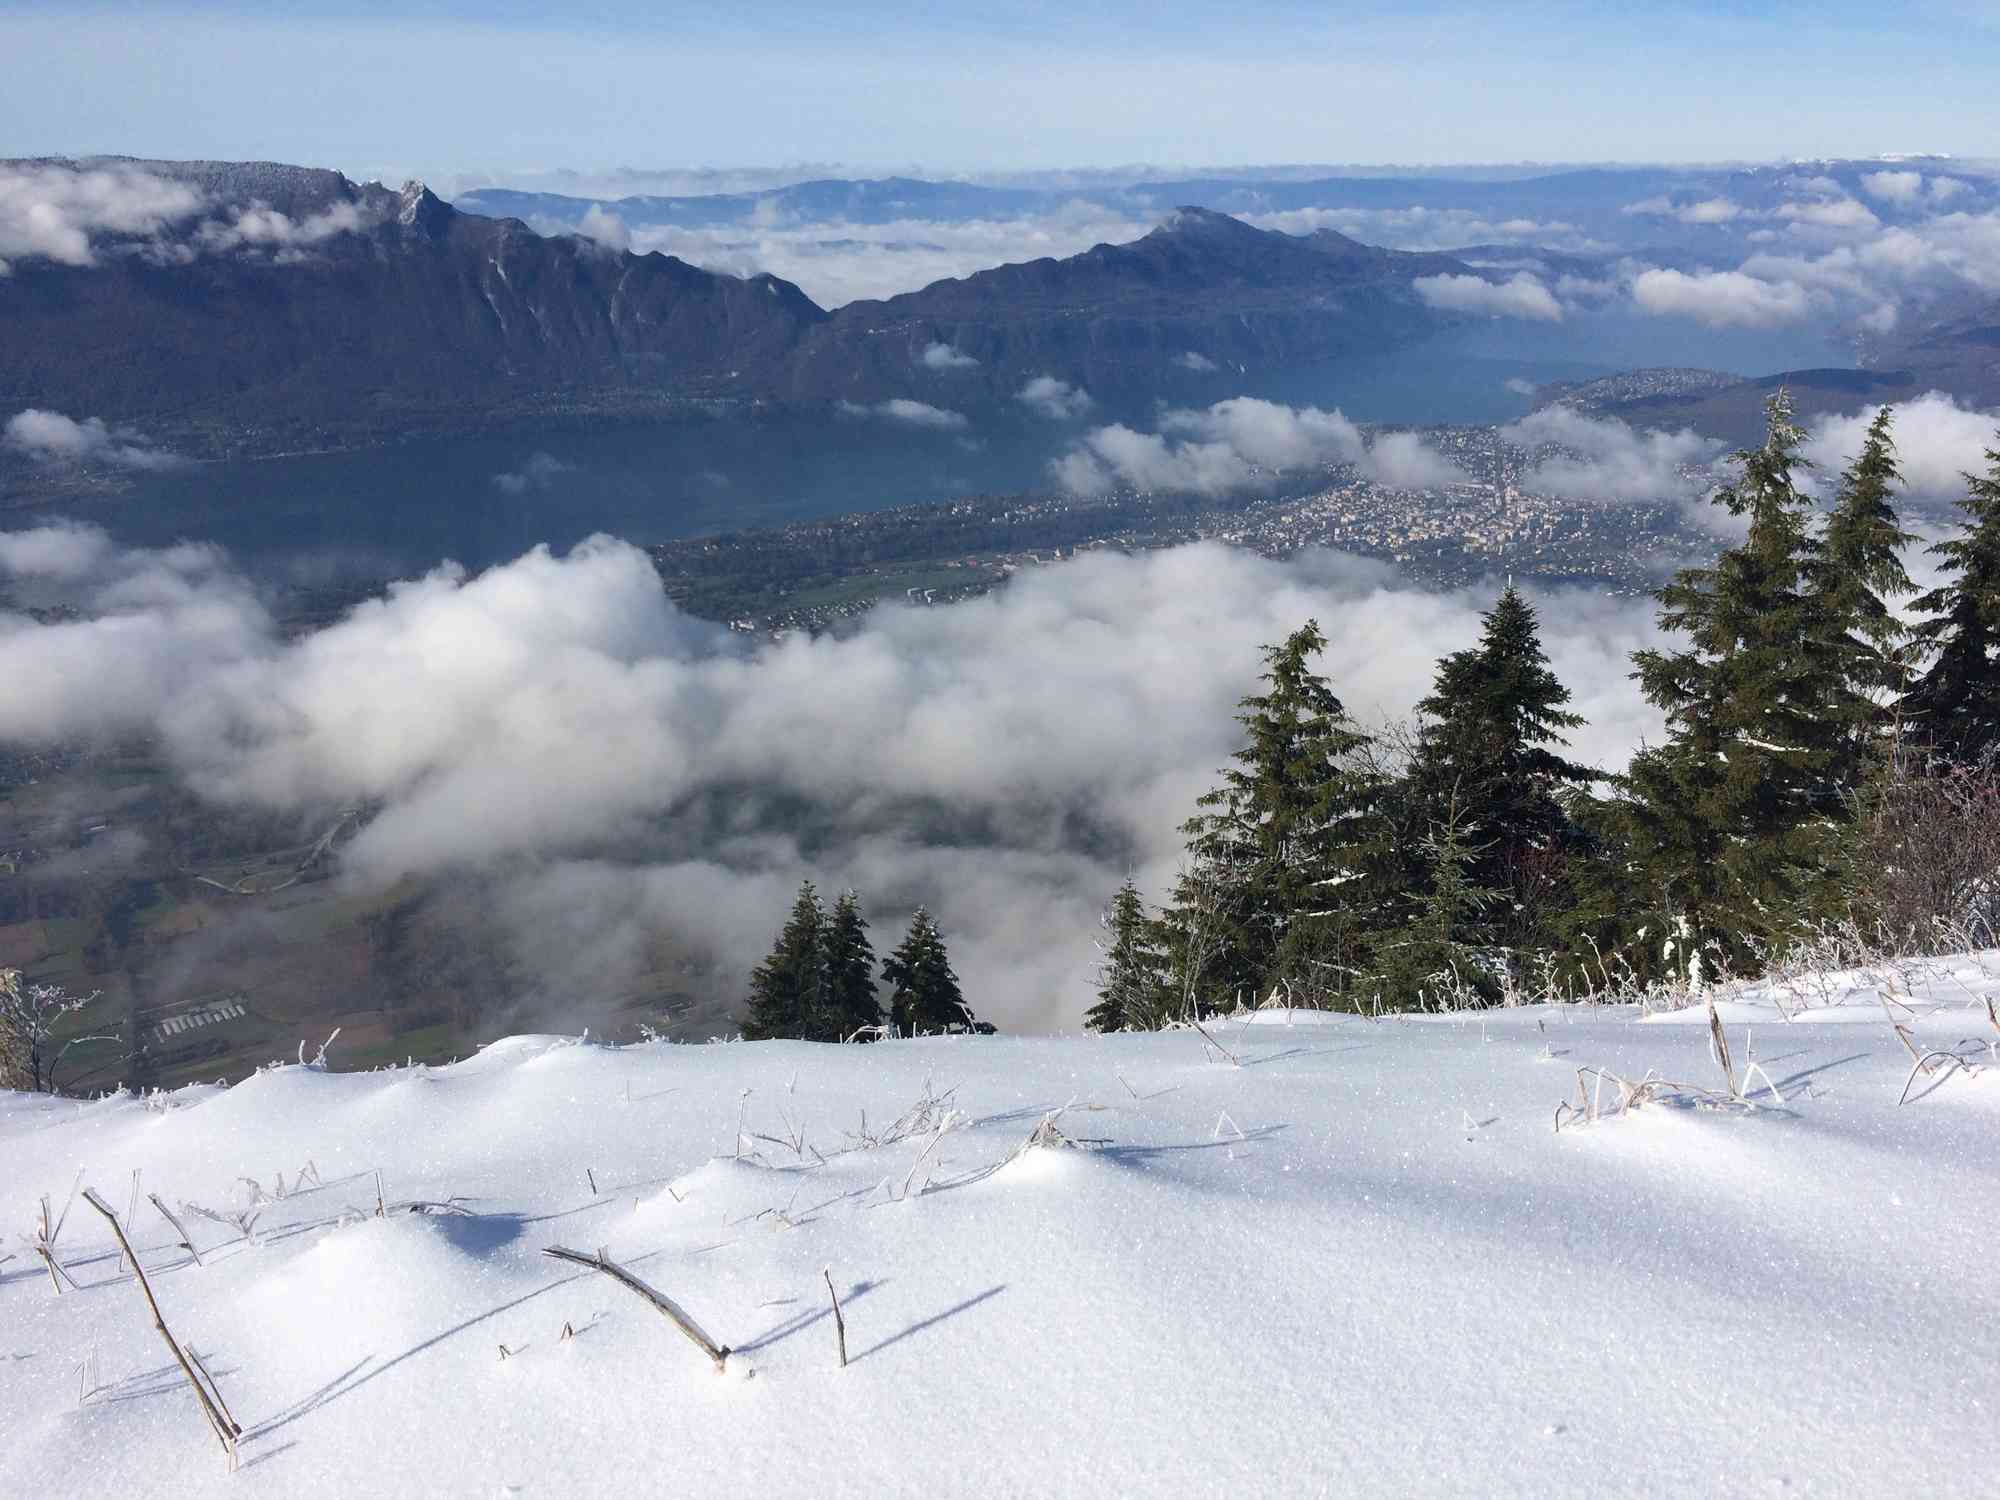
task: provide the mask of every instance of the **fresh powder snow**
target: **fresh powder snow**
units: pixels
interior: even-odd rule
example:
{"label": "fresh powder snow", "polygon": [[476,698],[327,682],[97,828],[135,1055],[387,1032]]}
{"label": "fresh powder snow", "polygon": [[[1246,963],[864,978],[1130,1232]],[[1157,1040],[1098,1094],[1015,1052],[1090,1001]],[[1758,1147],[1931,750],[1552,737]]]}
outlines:
{"label": "fresh powder snow", "polygon": [[[1992,1250],[2000,1212],[1999,952],[1729,989],[1718,1010],[1742,1095],[1730,1095],[1702,1007],[1666,1014],[1575,1006],[1377,1020],[1285,1011],[1162,1033],[1105,1037],[966,1037],[839,1047],[789,1043],[611,1046],[556,1036],[512,1037],[454,1065],[360,1073],[277,1065],[236,1086],[81,1101],[0,1093],[0,1495],[406,1496],[1842,1495],[1995,1493],[1986,1443],[2000,1398],[2000,1290]],[[169,1328],[199,1357],[243,1432],[233,1475],[101,1214],[77,1195],[52,1246],[64,1285],[33,1246],[42,1195],[59,1218],[79,1176],[127,1225]],[[671,1299],[730,1353],[720,1371],[665,1315],[607,1275],[543,1255],[553,1245],[605,1256]],[[848,1362],[842,1367],[828,1281],[840,1297]]]}

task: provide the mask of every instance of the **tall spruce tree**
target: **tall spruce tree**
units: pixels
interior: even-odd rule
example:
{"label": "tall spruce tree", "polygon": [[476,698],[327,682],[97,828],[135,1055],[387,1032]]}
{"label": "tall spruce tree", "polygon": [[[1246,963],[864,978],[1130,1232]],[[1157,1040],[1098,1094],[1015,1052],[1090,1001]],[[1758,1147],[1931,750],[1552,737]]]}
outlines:
{"label": "tall spruce tree", "polygon": [[1778,936],[1831,886],[1836,824],[1841,818],[1840,753],[1849,725],[1842,706],[1846,682],[1820,644],[1827,633],[1809,583],[1820,550],[1810,530],[1811,507],[1795,483],[1803,437],[1782,389],[1768,402],[1766,442],[1733,455],[1741,475],[1714,500],[1749,523],[1746,537],[1709,567],[1684,569],[1658,593],[1661,626],[1688,638],[1687,650],[1635,652],[1635,677],[1668,720],[1668,742],[1635,755],[1626,778],[1629,819],[1655,918],[1687,927],[1692,951],[1718,951],[1736,965],[1749,962],[1758,942]]}
{"label": "tall spruce tree", "polygon": [[1408,778],[1414,844],[1435,843],[1449,823],[1454,879],[1493,895],[1487,917],[1494,941],[1515,948],[1546,940],[1541,914],[1559,880],[1568,820],[1560,795],[1568,788],[1588,786],[1598,773],[1559,754],[1565,731],[1580,727],[1585,720],[1565,707],[1571,695],[1549,667],[1533,607],[1509,584],[1484,617],[1480,644],[1449,655],[1439,663],[1432,693],[1416,705],[1423,718]]}
{"label": "tall spruce tree", "polygon": [[1947,581],[1915,600],[1915,608],[1928,616],[1916,631],[1935,655],[1905,702],[1914,728],[1948,761],[1972,766],[2000,753],[2000,446],[1986,451],[1990,471],[1984,477],[1967,474],[1968,494],[1958,503],[1964,519],[1957,534],[1934,545],[1930,551],[1943,559]]}
{"label": "tall spruce tree", "polygon": [[1309,621],[1280,644],[1264,648],[1263,692],[1243,698],[1238,719],[1247,737],[1217,788],[1197,801],[1202,810],[1182,828],[1188,839],[1188,860],[1167,914],[1166,928],[1178,991],[1200,1009],[1227,1007],[1239,998],[1253,1002],[1283,978],[1321,1003],[1343,994],[1359,968],[1381,895],[1377,880],[1385,858],[1385,835],[1376,812],[1381,779],[1363,760],[1371,740],[1354,726],[1330,686],[1309,665],[1326,643],[1315,621]]}
{"label": "tall spruce tree", "polygon": [[1096,1033],[1156,1029],[1169,1017],[1166,962],[1153,924],[1148,918],[1135,884],[1128,876],[1101,919],[1108,935],[1099,969],[1097,1002],[1086,1015],[1086,1026]]}
{"label": "tall spruce tree", "polygon": [[749,1014],[743,1032],[746,1039],[824,1039],[826,970],[824,942],[825,914],[812,881],[803,882],[790,915],[767,958],[751,973]]}
{"label": "tall spruce tree", "polygon": [[1500,994],[1494,949],[1500,932],[1495,913],[1505,902],[1504,892],[1479,884],[1477,872],[1491,844],[1475,841],[1470,821],[1453,795],[1449,797],[1422,834],[1412,840],[1408,915],[1399,931],[1379,942],[1371,982],[1379,987],[1383,1002],[1402,1008],[1468,1000],[1494,1001]]}
{"label": "tall spruce tree", "polygon": [[1915,538],[1900,527],[1892,499],[1902,480],[1892,437],[1893,409],[1885,404],[1869,426],[1859,453],[1843,474],[1816,553],[1808,566],[1808,590],[1828,674],[1839,682],[1831,710],[1847,721],[1847,733],[1831,769],[1835,780],[1851,788],[1859,785],[1899,712],[1897,700],[1907,686],[1899,643],[1907,633],[1888,601],[1914,592],[1900,554]]}
{"label": "tall spruce tree", "polygon": [[906,938],[883,964],[884,977],[892,987],[891,1026],[901,1036],[932,1034],[974,1024],[973,1014],[963,999],[956,975],[951,968],[942,936],[927,909],[918,907]]}
{"label": "tall spruce tree", "polygon": [[866,1028],[878,1026],[883,1022],[875,975],[875,959],[856,891],[848,888],[836,901],[825,935],[825,1009],[835,1040],[843,1040]]}

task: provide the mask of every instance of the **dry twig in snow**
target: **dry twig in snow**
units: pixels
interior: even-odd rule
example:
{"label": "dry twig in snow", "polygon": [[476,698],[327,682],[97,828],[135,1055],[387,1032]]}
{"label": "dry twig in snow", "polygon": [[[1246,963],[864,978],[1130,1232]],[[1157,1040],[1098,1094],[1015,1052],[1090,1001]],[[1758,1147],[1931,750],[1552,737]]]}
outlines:
{"label": "dry twig in snow", "polygon": [[555,1246],[543,1249],[545,1255],[602,1272],[647,1301],[671,1321],[683,1334],[709,1357],[718,1373],[722,1371],[730,1353],[729,1349],[716,1343],[678,1304],[625,1268],[610,1260],[601,1249],[593,1256],[565,1247]]}
{"label": "dry twig in snow", "polygon": [[194,1390],[204,1415],[224,1450],[231,1472],[237,1468],[238,1447],[242,1430],[230,1414],[218,1388],[204,1366],[178,1342],[168,1327],[152,1290],[115,1212],[92,1190],[84,1190],[84,1199],[107,1219],[123,1251],[133,1264],[136,1277],[152,1314],[155,1327],[172,1352]]}

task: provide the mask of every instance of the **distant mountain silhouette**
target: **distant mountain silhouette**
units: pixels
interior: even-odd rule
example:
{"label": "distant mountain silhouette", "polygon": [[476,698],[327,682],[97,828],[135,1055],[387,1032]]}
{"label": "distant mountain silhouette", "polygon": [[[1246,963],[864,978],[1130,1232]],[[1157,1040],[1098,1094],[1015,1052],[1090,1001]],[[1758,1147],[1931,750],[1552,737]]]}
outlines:
{"label": "distant mountain silhouette", "polygon": [[204,206],[155,234],[99,235],[88,267],[22,256],[0,286],[0,416],[30,406],[133,423],[192,452],[262,452],[374,441],[520,415],[634,413],[718,400],[819,403],[904,397],[958,406],[1006,400],[1038,374],[1108,392],[1149,391],[1207,370],[1265,369],[1397,346],[1426,336],[1447,322],[1412,291],[1415,276],[1471,270],[1455,257],[1381,250],[1328,231],[1298,237],[1264,230],[1198,207],[1179,208],[1140,240],[986,271],[829,314],[783,279],[718,275],[662,254],[633,255],[572,234],[539,235],[519,220],[462,213],[415,182],[398,191],[324,171],[271,164],[116,161],[75,164],[152,173],[193,187]]}
{"label": "distant mountain silhouette", "polygon": [[[0,283],[0,415],[31,405],[156,425],[227,451],[364,440],[487,413],[766,393],[804,335],[827,316],[792,284],[769,276],[740,280],[703,271],[670,256],[614,253],[578,236],[540,237],[518,221],[462,214],[415,182],[398,191],[350,182],[338,174],[275,165],[135,162],[128,165],[195,185],[219,206],[197,222],[175,226],[170,239],[100,243],[93,267],[23,257]],[[265,239],[228,244],[234,212],[254,202],[286,216],[287,224],[261,226]]]}
{"label": "distant mountain silhouette", "polygon": [[[1258,229],[1230,216],[1183,206],[1147,235],[1126,245],[1101,244],[1075,256],[1006,265],[888,299],[847,304],[803,341],[791,388],[796,394],[860,398],[918,382],[929,390],[1006,396],[1032,376],[1046,374],[1096,390],[1127,392],[1154,387],[1194,359],[1221,369],[1270,368],[1403,345],[1436,331],[1446,320],[1422,302],[1410,285],[1420,275],[1473,273],[1456,257],[1380,250],[1325,230],[1303,237]],[[923,350],[940,343],[978,363],[932,372],[921,365]]]}

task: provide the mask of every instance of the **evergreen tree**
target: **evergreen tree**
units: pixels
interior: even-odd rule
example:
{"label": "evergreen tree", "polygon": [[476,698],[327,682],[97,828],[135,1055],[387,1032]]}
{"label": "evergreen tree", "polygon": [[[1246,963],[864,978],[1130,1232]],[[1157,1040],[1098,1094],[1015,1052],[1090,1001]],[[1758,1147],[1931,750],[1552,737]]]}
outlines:
{"label": "evergreen tree", "polygon": [[1855,787],[1896,713],[1895,699],[1904,688],[1901,654],[1896,647],[1906,632],[1885,598],[1914,592],[1899,552],[1915,539],[1901,528],[1891,499],[1901,480],[1892,438],[1893,408],[1884,405],[1870,425],[1859,453],[1843,475],[1818,548],[1808,567],[1808,584],[1828,675],[1845,683],[1835,694],[1833,711],[1847,721],[1848,731],[1831,771],[1835,781]]}
{"label": "evergreen tree", "polygon": [[1110,937],[1099,967],[1098,1001],[1087,1014],[1086,1026],[1096,1032],[1155,1029],[1167,1019],[1168,1005],[1165,959],[1134,882],[1129,878],[1121,886],[1102,921]]}
{"label": "evergreen tree", "polygon": [[1846,681],[1821,645],[1828,634],[1809,586],[1820,552],[1808,526],[1811,508],[1794,483],[1804,433],[1792,422],[1790,397],[1781,389],[1767,405],[1768,433],[1763,446],[1735,454],[1741,476],[1713,498],[1748,521],[1747,536],[1709,567],[1684,569],[1659,593],[1661,625],[1689,638],[1688,650],[1635,652],[1636,674],[1647,697],[1667,714],[1669,742],[1636,755],[1626,778],[1630,824],[1656,918],[1686,925],[1695,951],[1717,948],[1734,963],[1749,957],[1756,940],[1774,937],[1827,887],[1835,842],[1830,835],[1842,815],[1839,753],[1850,724],[1843,708]]}
{"label": "evergreen tree", "polygon": [[825,914],[811,880],[803,883],[790,915],[767,958],[751,973],[749,1014],[743,1032],[745,1039],[820,1038],[824,1028],[826,973],[824,942]]}
{"label": "evergreen tree", "polygon": [[919,906],[905,939],[883,964],[884,977],[892,987],[891,1024],[898,1035],[909,1036],[943,1032],[953,1026],[971,1026],[975,1021],[961,994],[958,980],[951,968],[941,934],[926,909]]}
{"label": "evergreen tree", "polygon": [[882,1019],[874,974],[875,958],[856,892],[849,888],[838,898],[828,925],[824,944],[826,981],[825,1005],[833,1040],[844,1040],[862,1028],[880,1026]]}
{"label": "evergreen tree", "polygon": [[1469,887],[1493,893],[1493,940],[1514,947],[1544,940],[1539,913],[1560,878],[1563,844],[1570,824],[1559,794],[1597,779],[1595,772],[1556,753],[1566,743],[1562,732],[1582,726],[1583,718],[1565,708],[1571,696],[1549,667],[1532,606],[1509,584],[1486,616],[1479,645],[1448,655],[1439,664],[1432,693],[1417,705],[1424,720],[1409,775],[1415,840],[1435,840],[1449,823],[1455,845],[1469,854],[1462,873]]}
{"label": "evergreen tree", "polygon": [[[1376,806],[1381,780],[1362,760],[1371,743],[1352,723],[1329,685],[1308,664],[1326,643],[1315,622],[1309,621],[1279,645],[1265,647],[1264,692],[1243,698],[1239,718],[1247,739],[1223,773],[1223,785],[1199,799],[1200,812],[1187,823],[1189,862],[1176,889],[1166,924],[1180,990],[1202,1007],[1228,1006],[1238,997],[1254,1000],[1281,975],[1303,981],[1315,997],[1341,991],[1358,962],[1379,893],[1374,880],[1386,855]],[[1188,972],[1197,949],[1201,950],[1202,972]]]}
{"label": "evergreen tree", "polygon": [[1410,918],[1399,933],[1381,943],[1373,976],[1387,1002],[1398,1006],[1438,1004],[1449,996],[1498,999],[1495,911],[1504,904],[1503,893],[1479,883],[1478,870],[1491,851],[1491,841],[1479,842],[1456,796],[1450,796],[1415,846],[1418,879]]}
{"label": "evergreen tree", "polygon": [[1983,477],[1967,474],[1968,494],[1958,505],[1965,518],[1958,533],[1929,549],[1943,560],[1948,581],[1914,601],[1916,608],[1929,616],[1916,631],[1935,654],[1905,703],[1919,733],[1929,739],[1940,755],[1961,765],[1976,765],[2000,752],[2000,448],[1986,450],[1991,470]]}

